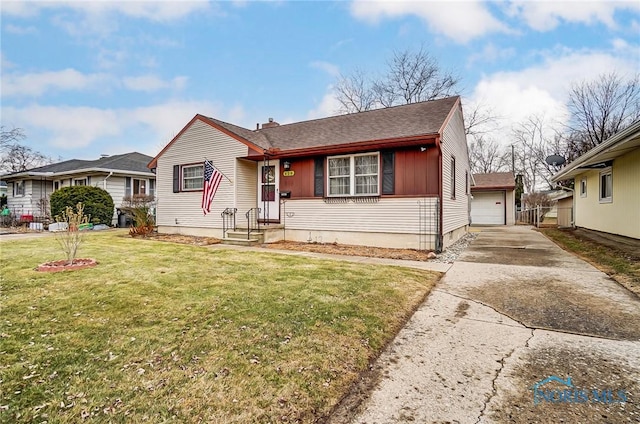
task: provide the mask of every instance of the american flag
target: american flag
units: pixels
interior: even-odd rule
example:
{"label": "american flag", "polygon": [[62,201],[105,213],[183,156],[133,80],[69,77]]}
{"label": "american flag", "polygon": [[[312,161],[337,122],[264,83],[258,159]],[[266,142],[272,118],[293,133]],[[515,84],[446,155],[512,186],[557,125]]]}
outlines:
{"label": "american flag", "polygon": [[204,182],[202,202],[202,208],[204,215],[210,212],[211,203],[219,186],[223,176],[224,175],[214,167],[210,161],[206,160],[204,163]]}

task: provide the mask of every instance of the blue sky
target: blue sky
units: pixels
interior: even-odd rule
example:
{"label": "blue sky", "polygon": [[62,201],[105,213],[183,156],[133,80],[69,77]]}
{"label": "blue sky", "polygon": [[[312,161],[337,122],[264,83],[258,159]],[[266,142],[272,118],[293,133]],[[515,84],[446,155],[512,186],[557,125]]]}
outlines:
{"label": "blue sky", "polygon": [[640,71],[640,1],[581,1],[455,1],[389,2],[359,1],[319,2],[303,1],[133,1],[111,2],[81,1],[1,1],[1,121],[3,126],[24,128],[29,146],[53,157],[95,159],[101,154],[116,154],[135,150],[154,156],[197,112],[253,129],[271,116],[281,124],[336,114],[337,107],[332,88],[338,75],[359,68],[373,75],[380,73],[394,50],[425,48],[442,66],[460,76],[465,108],[481,102],[501,118],[493,136],[506,143],[511,125],[536,113],[559,125],[566,119],[566,96],[571,84],[614,71],[627,76]]}

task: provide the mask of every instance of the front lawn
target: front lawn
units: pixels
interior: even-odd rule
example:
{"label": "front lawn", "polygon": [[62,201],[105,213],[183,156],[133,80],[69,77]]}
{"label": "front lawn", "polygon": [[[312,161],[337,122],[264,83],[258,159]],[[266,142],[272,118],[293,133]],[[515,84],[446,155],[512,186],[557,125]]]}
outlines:
{"label": "front lawn", "polygon": [[195,422],[224,423],[313,422],[324,418],[427,294],[440,274],[402,268],[317,260],[284,255],[227,250],[127,238],[121,232],[89,233],[78,257],[93,257],[100,263],[96,268],[62,273],[40,273],[33,270],[39,263],[64,258],[53,238],[0,242],[0,421],[24,423],[131,422]]}

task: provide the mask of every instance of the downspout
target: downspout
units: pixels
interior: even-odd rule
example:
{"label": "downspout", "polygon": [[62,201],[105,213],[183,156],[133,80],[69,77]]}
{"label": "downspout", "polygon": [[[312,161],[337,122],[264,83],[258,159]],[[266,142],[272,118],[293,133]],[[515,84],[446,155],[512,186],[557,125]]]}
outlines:
{"label": "downspout", "polygon": [[440,136],[437,136],[435,140],[438,151],[438,176],[439,180],[438,184],[439,206],[439,227],[437,235],[436,246],[436,252],[439,253],[442,251],[443,243],[443,180],[443,159],[441,145],[441,141]]}
{"label": "downspout", "polygon": [[103,188],[106,192],[107,190],[107,179],[113,175],[113,171],[111,171],[105,178],[103,181]]}

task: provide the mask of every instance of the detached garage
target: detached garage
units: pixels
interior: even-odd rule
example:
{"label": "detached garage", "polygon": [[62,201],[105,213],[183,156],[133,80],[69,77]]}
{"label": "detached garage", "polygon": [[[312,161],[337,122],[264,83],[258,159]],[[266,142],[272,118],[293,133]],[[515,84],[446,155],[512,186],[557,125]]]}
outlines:
{"label": "detached garage", "polygon": [[474,183],[471,188],[472,199],[471,202],[471,221],[472,225],[514,225],[515,221],[515,178],[512,172],[505,172],[501,173],[473,174]]}

